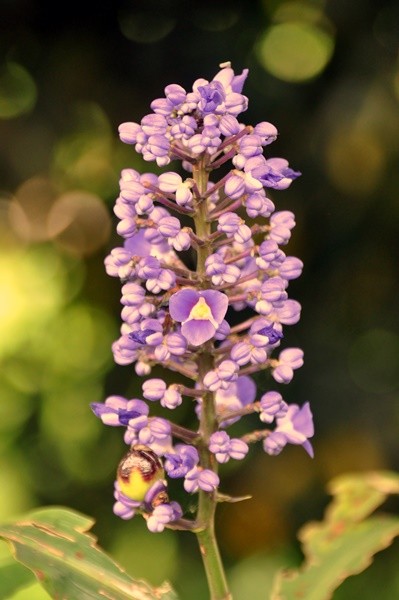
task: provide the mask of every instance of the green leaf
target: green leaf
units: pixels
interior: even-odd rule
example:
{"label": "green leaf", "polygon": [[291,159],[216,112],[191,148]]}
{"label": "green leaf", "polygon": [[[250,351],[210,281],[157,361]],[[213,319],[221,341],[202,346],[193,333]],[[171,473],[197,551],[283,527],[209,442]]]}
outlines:
{"label": "green leaf", "polygon": [[324,521],[317,523],[311,523],[303,527],[299,534],[305,557],[304,562],[300,569],[280,572],[276,577],[271,600],[327,600],[331,598],[334,591],[347,577],[361,572],[371,564],[374,554],[390,545],[395,537],[399,535],[399,517],[386,515],[368,517],[372,512],[385,501],[388,494],[399,494],[399,475],[388,472],[374,472],[341,476],[332,481],[328,489],[335,497],[326,510]]}
{"label": "green leaf", "polygon": [[9,598],[21,588],[29,585],[35,581],[33,573],[22,565],[16,562],[13,562],[0,565],[0,600],[5,600]]}
{"label": "green leaf", "polygon": [[21,521],[0,526],[0,536],[12,545],[16,559],[31,569],[51,597],[64,600],[92,600],[98,598],[109,600],[176,600],[176,596],[167,583],[155,589],[144,582],[134,580],[115,563],[110,557],[97,547],[95,537],[87,532],[93,524],[92,519],[76,512],[63,508],[48,508],[35,511],[29,514]]}
{"label": "green leaf", "polygon": [[15,594],[11,597],[9,597],[9,600],[52,600],[48,594],[44,589],[37,581],[34,577],[34,583],[27,587],[21,589]]}

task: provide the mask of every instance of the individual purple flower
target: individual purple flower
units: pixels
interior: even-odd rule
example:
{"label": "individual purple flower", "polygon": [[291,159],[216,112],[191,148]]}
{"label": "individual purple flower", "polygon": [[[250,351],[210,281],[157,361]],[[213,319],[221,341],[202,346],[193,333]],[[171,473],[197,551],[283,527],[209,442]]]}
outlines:
{"label": "individual purple flower", "polygon": [[132,255],[130,251],[124,248],[119,247],[112,250],[110,254],[106,257],[104,261],[105,267],[107,274],[113,277],[118,277],[122,280],[127,279],[133,273],[134,269],[132,265]]}
{"label": "individual purple flower", "polygon": [[222,84],[227,94],[233,92],[237,93],[241,93],[246,79],[248,75],[248,69],[244,69],[240,75],[236,75],[231,67],[229,62],[220,65],[221,69],[215,76],[212,81],[220,81]]}
{"label": "individual purple flower", "polygon": [[238,229],[240,225],[244,222],[242,218],[234,212],[226,212],[219,218],[217,227],[218,231],[222,231],[224,233],[229,237],[233,235]]}
{"label": "individual purple flower", "polygon": [[274,391],[270,391],[264,394],[263,394],[260,400],[260,412],[259,417],[262,422],[268,423],[272,423],[275,418],[279,418],[284,416],[287,412],[288,406],[283,399],[280,393]]}
{"label": "individual purple flower", "polygon": [[160,232],[164,237],[169,238],[173,238],[177,236],[181,229],[181,225],[179,220],[175,217],[170,216],[161,218],[158,224],[158,228]]}
{"label": "individual purple flower", "polygon": [[[266,344],[273,345],[280,341],[284,337],[282,332],[278,330],[272,325],[268,325],[258,330],[251,337],[252,344],[256,344],[256,339],[260,336],[267,338]],[[263,346],[263,341],[262,344]]]}
{"label": "individual purple flower", "polygon": [[126,365],[130,364],[135,361],[138,357],[137,352],[137,344],[127,335],[123,335],[112,344],[112,350],[115,362],[120,365]]}
{"label": "individual purple flower", "polygon": [[162,532],[167,524],[174,521],[178,519],[182,516],[182,511],[180,506],[177,502],[173,502],[169,503],[161,504],[155,507],[151,515],[147,519],[147,525],[148,529],[152,532]]}
{"label": "individual purple flower", "polygon": [[238,371],[239,367],[238,363],[233,360],[224,360],[215,369],[208,372],[204,377],[203,381],[204,387],[211,391],[215,391],[221,388],[225,389],[238,378]]}
{"label": "individual purple flower", "polygon": [[166,172],[159,175],[158,180],[158,186],[160,190],[167,193],[171,193],[175,192],[178,187],[182,184],[182,177],[177,173],[169,171],[171,172]]}
{"label": "individual purple flower", "polygon": [[217,286],[221,286],[225,284],[233,284],[237,282],[241,275],[241,272],[238,266],[229,264],[225,266],[223,273],[217,275],[213,275],[211,278],[212,283]]}
{"label": "individual purple flower", "polygon": [[[137,319],[132,319],[124,318],[125,309],[131,310],[131,307],[125,307],[122,312],[122,317],[135,328],[129,333],[129,337],[139,345],[147,345],[152,346],[157,345],[162,342],[163,334],[162,324],[156,318],[143,318],[139,310],[133,310],[133,315],[136,311],[138,314]],[[135,324],[137,320],[139,323]]]}
{"label": "individual purple flower", "polygon": [[281,245],[287,244],[291,236],[291,231],[295,226],[295,219],[294,214],[290,211],[281,211],[273,214],[270,218],[270,229],[269,238],[274,241]]}
{"label": "individual purple flower", "polygon": [[272,240],[265,240],[259,247],[259,256],[256,260],[257,265],[264,270],[269,269],[275,262],[281,252],[276,241]]}
{"label": "individual purple flower", "polygon": [[271,158],[269,159],[260,161],[260,164],[251,171],[253,177],[259,180],[263,186],[281,190],[288,188],[294,179],[295,179],[301,175],[301,173],[293,170],[288,166],[288,160],[281,158]]}
{"label": "individual purple flower", "polygon": [[216,331],[215,336],[215,340],[221,341],[222,340],[226,339],[230,333],[230,326],[226,320],[223,320]]}
{"label": "individual purple flower", "polygon": [[227,266],[224,261],[222,255],[214,253],[208,256],[205,262],[206,274],[210,277],[217,275],[223,274],[225,271]]}
{"label": "individual purple flower", "polygon": [[164,339],[164,342],[170,354],[176,356],[180,356],[184,355],[187,349],[187,341],[185,337],[178,332],[174,332],[166,335]]}
{"label": "individual purple flower", "polygon": [[301,275],[303,267],[303,262],[296,257],[291,256],[287,256],[282,263],[278,268],[279,273],[280,277],[281,277],[287,280],[292,280],[297,278]]}
{"label": "individual purple flower", "polygon": [[131,332],[129,336],[132,340],[141,345],[156,345],[162,342],[162,333],[148,328],[149,329],[144,329]]}
{"label": "individual purple flower", "polygon": [[167,121],[164,116],[160,115],[150,114],[143,117],[141,121],[141,128],[148,136],[153,135],[159,134],[163,134],[166,132],[168,125]]}
{"label": "individual purple flower", "polygon": [[213,471],[209,469],[204,469],[195,467],[188,472],[185,478],[184,485],[184,489],[189,493],[195,493],[200,489],[204,491],[209,493],[214,492],[217,488],[220,482],[218,475]]}
{"label": "individual purple flower", "polygon": [[210,436],[209,445],[209,450],[214,454],[216,458],[219,463],[224,463],[228,461],[230,457],[229,454],[230,442],[230,438],[228,434],[224,431],[216,431]]}
{"label": "individual purple flower", "polygon": [[232,458],[239,460],[243,459],[246,455],[248,451],[248,446],[244,441],[237,438],[230,438],[228,434],[224,431],[216,431],[210,436],[209,449],[215,456],[219,463],[226,463]]}
{"label": "individual purple flower", "polygon": [[158,294],[159,292],[168,290],[174,287],[176,279],[176,276],[174,272],[168,269],[161,269],[157,275],[146,280],[145,284],[148,291],[154,294]]}
{"label": "individual purple flower", "polygon": [[299,348],[287,348],[280,353],[277,365],[272,372],[273,378],[279,383],[287,384],[292,380],[295,370],[299,368],[303,365],[303,351]]}
{"label": "individual purple flower", "polygon": [[144,382],[142,386],[143,395],[147,400],[154,401],[158,401],[162,399],[165,393],[167,387],[165,382],[162,379],[156,378],[152,379],[149,379]]}
{"label": "individual purple flower", "polygon": [[227,137],[233,136],[239,133],[244,126],[238,122],[237,118],[232,115],[226,114],[222,116],[219,122],[219,129],[222,134]]}
{"label": "individual purple flower", "polygon": [[[230,413],[241,409],[254,401],[256,396],[256,386],[254,380],[248,376],[240,376],[225,389],[219,388],[215,393],[215,402],[218,416],[223,416],[224,413]],[[229,426],[239,420],[241,417],[235,417],[221,421],[220,426],[224,428]]]}
{"label": "individual purple flower", "polygon": [[314,436],[313,416],[308,402],[301,407],[295,404],[289,405],[285,415],[277,419],[277,426],[274,433],[279,433],[284,435],[288,443],[302,445],[308,454],[313,458],[314,455],[312,446],[308,439]]}
{"label": "individual purple flower", "polygon": [[[268,345],[268,338],[265,336],[255,335],[251,335],[250,338],[236,344],[231,349],[230,355],[234,362],[241,366],[246,365],[249,361],[253,364],[264,364],[267,360],[267,351],[264,346]],[[260,339],[264,339],[262,343],[258,343]]]}
{"label": "individual purple flower", "polygon": [[234,362],[239,365],[242,366],[246,365],[251,359],[251,353],[252,349],[251,344],[246,340],[236,343],[232,348],[230,354],[231,357]]}
{"label": "individual purple flower", "polygon": [[281,453],[282,449],[286,446],[287,442],[286,436],[282,433],[274,431],[267,436],[263,442],[263,447],[266,453],[272,456],[275,456]]}
{"label": "individual purple flower", "polygon": [[127,426],[130,420],[143,415],[147,416],[149,412],[149,409],[146,403],[138,399],[134,399],[128,400],[121,396],[114,396],[107,397],[105,403],[92,403],[91,407],[95,415],[100,418],[104,424],[112,426]]}
{"label": "individual purple flower", "polygon": [[197,291],[189,288],[186,288],[172,295],[169,301],[169,309],[171,317],[176,321],[182,323],[181,332],[190,344],[194,346],[200,346],[214,336],[216,331],[223,320],[227,311],[228,303],[228,299],[226,295],[216,290]]}
{"label": "individual purple flower", "polygon": [[133,306],[137,307],[142,305],[145,297],[145,290],[138,284],[133,282],[129,282],[122,286],[122,293],[121,304],[125,306]]}
{"label": "individual purple flower", "polygon": [[175,193],[175,198],[176,204],[182,207],[189,209],[193,209],[193,194],[191,190],[192,182],[188,181],[178,186]]}
{"label": "individual purple flower", "polygon": [[273,142],[277,139],[278,133],[276,127],[272,124],[268,122],[259,122],[254,128],[254,133],[259,136],[260,136],[262,141],[262,145],[267,145]]}
{"label": "individual purple flower", "polygon": [[128,122],[120,124],[118,129],[120,138],[124,143],[131,144],[135,144],[137,141],[137,135],[141,130],[140,125],[136,123]]}
{"label": "individual purple flower", "polygon": [[154,230],[140,229],[136,234],[125,241],[124,246],[125,251],[129,252],[130,260],[131,260],[133,256],[140,257],[144,257],[151,256],[157,258],[162,258],[163,263],[167,263],[170,259],[174,259],[175,255],[174,251],[170,248],[166,240],[159,235],[159,239],[150,239],[148,234]]}
{"label": "individual purple flower", "polygon": [[198,105],[199,109],[204,113],[211,113],[215,111],[222,102],[224,102],[226,96],[223,85],[217,81],[213,81],[207,85],[199,86],[197,88],[200,94],[201,98]]}
{"label": "individual purple flower", "polygon": [[272,201],[267,197],[263,189],[262,189],[247,195],[244,199],[244,204],[246,208],[247,215],[251,218],[255,218],[259,216],[265,217],[269,217],[274,211],[275,207]]}
{"label": "individual purple flower", "polygon": [[242,440],[238,438],[232,438],[230,441],[230,446],[229,453],[230,457],[236,460],[242,460],[248,454],[249,448],[247,444]]}
{"label": "individual purple flower", "polygon": [[142,416],[135,419],[130,420],[129,424],[124,436],[124,442],[130,445],[137,444],[143,444],[149,446],[154,452],[160,456],[171,449],[172,444],[171,439],[171,425],[167,420],[159,417],[153,417],[149,418]]}
{"label": "individual purple flower", "polygon": [[239,199],[246,193],[251,194],[260,190],[264,187],[259,180],[252,176],[251,172],[244,173],[238,170],[236,170],[231,172],[224,188],[226,195],[233,199]]}
{"label": "individual purple flower", "polygon": [[299,321],[301,312],[301,307],[300,303],[292,299],[288,299],[283,302],[281,306],[277,306],[275,309],[275,313],[274,317],[275,321],[283,324],[290,325],[295,324]]}
{"label": "individual purple flower", "polygon": [[182,396],[178,389],[176,385],[173,385],[168,387],[160,401],[160,405],[171,410],[176,408],[182,404]]}
{"label": "individual purple flower", "polygon": [[179,444],[174,447],[174,452],[169,452],[165,453],[165,457],[164,468],[170,478],[181,478],[186,476],[188,472],[192,470],[199,462],[199,457],[197,449],[193,446],[183,444]]}

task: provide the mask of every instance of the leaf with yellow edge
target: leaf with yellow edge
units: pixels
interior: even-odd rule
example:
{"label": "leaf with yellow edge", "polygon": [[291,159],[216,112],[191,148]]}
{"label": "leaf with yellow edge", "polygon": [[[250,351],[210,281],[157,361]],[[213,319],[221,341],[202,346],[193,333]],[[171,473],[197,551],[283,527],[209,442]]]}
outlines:
{"label": "leaf with yellow edge", "polygon": [[15,523],[0,525],[0,537],[11,544],[16,559],[34,572],[38,580],[51,597],[60,600],[92,600],[96,599],[115,600],[176,600],[176,596],[167,583],[155,589],[144,582],[134,580],[103,551],[97,546],[95,537],[87,532],[93,524],[93,520],[86,516],[68,509],[55,507],[38,510],[30,513],[21,520]]}
{"label": "leaf with yellow edge", "polygon": [[311,523],[304,526],[299,533],[305,559],[300,569],[278,572],[270,600],[327,600],[331,598],[334,591],[347,577],[361,572],[371,564],[374,554],[390,545],[395,537],[399,535],[399,517],[388,515],[368,516],[383,503],[389,494],[399,494],[399,475],[389,472],[372,472],[340,476],[330,483],[329,490],[335,497],[327,508],[323,522]]}

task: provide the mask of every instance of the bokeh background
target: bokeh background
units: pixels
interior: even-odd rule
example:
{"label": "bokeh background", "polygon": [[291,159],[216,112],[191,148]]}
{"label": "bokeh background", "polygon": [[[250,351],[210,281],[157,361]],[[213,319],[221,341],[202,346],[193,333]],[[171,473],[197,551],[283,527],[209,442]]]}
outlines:
{"label": "bokeh background", "polygon": [[[119,329],[119,283],[104,275],[103,258],[118,243],[112,211],[121,168],[153,169],[117,139],[117,124],[147,115],[152,98],[161,97],[164,86],[173,82],[189,88],[197,77],[213,78],[220,63],[230,59],[236,71],[251,69],[245,89],[251,104],[242,118],[248,124],[268,119],[279,128],[280,137],[267,152],[285,158],[304,174],[289,190],[271,195],[280,210],[294,210],[298,223],[288,250],[306,263],[302,278],[290,284],[291,294],[303,304],[303,320],[287,333],[287,343],[305,348],[305,364],[284,392],[287,402],[311,402],[316,426],[314,461],[299,447],[290,447],[274,459],[253,448],[245,464],[224,467],[225,491],[253,495],[253,500],[220,508],[218,524],[220,542],[236,599],[267,599],[271,577],[278,564],[295,565],[301,560],[295,532],[307,520],[320,518],[328,499],[324,484],[339,473],[376,469],[399,469],[399,319],[398,300],[399,4],[394,0],[287,0],[190,2],[182,0],[124,0],[52,4],[31,0],[0,0],[0,521],[35,507],[59,503],[94,516],[98,541],[134,575],[157,584],[168,578],[184,598],[203,600],[207,594],[195,540],[183,533],[149,534],[141,518],[125,523],[112,515],[114,469],[125,449],[119,430],[102,427],[87,405],[115,392],[133,398],[141,388],[132,368],[114,366],[110,349]],[[333,597],[343,600],[399,597],[398,544],[394,544],[363,576],[347,581]],[[32,587],[18,595],[18,599],[38,600],[48,596]],[[191,408],[180,408],[179,419],[192,422]],[[268,382],[260,376],[258,383],[266,389]],[[9,551],[1,544],[1,557]]]}

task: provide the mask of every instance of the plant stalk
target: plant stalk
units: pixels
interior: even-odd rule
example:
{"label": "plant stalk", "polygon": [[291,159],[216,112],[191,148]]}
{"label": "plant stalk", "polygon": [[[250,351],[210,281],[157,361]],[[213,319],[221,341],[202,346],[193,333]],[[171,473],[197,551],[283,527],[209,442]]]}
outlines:
{"label": "plant stalk", "polygon": [[[214,522],[217,502],[215,493],[210,493],[200,490],[196,533],[207,579],[210,595],[210,600],[233,600],[229,590],[215,534]],[[198,448],[200,456],[201,467],[217,472],[217,462],[214,456],[208,449],[209,438],[218,427],[213,392],[205,392],[202,397],[202,407],[200,421],[200,432],[201,442]],[[196,236],[206,240],[211,233],[211,226],[208,221],[207,206],[207,199],[199,203],[194,219]],[[213,350],[213,344],[210,340],[205,346],[203,351],[198,358],[198,382],[202,381],[205,374],[214,367]],[[208,175],[204,159],[193,166],[193,177],[201,196],[207,191]],[[205,262],[211,251],[211,244],[197,247],[197,273],[201,274],[205,273]]]}

